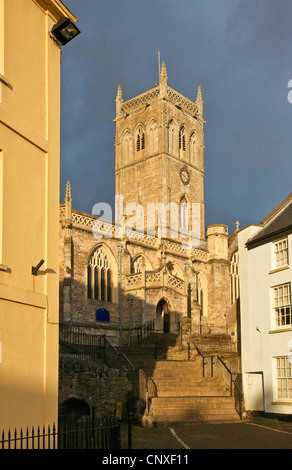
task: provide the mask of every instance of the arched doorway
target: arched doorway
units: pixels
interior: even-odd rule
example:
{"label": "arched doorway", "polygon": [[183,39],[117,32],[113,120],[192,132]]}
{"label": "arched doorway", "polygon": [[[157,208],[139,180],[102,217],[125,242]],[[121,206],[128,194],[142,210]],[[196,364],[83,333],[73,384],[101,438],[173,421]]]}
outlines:
{"label": "arched doorway", "polygon": [[170,331],[170,314],[168,305],[165,299],[161,299],[158,303],[156,309],[156,330],[165,333],[169,333]]}
{"label": "arched doorway", "polygon": [[83,401],[73,397],[64,401],[59,407],[59,416],[70,416],[73,418],[77,418],[77,419],[81,416],[90,416],[90,407],[87,403]]}

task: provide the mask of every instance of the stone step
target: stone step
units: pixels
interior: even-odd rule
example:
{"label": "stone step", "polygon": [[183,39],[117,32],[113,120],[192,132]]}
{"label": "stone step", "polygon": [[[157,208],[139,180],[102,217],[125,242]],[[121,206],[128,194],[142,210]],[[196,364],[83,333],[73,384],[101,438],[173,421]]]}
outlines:
{"label": "stone step", "polygon": [[176,397],[160,398],[156,397],[152,399],[151,408],[151,413],[155,422],[165,422],[178,421],[182,422],[219,421],[238,420],[240,419],[234,408],[234,397],[219,397],[201,396],[199,397],[184,397],[180,398]]}
{"label": "stone step", "polygon": [[155,383],[161,387],[166,388],[172,388],[174,387],[179,388],[191,386],[194,387],[219,387],[223,389],[224,385],[221,379],[214,378],[210,377],[211,378],[196,377],[190,378],[192,377],[177,376],[180,380],[176,380],[174,377],[160,376],[154,374],[151,377]]}
{"label": "stone step", "polygon": [[152,376],[152,379],[158,387],[165,389],[172,389],[174,388],[179,389],[189,387],[193,387],[212,388],[216,387],[222,389],[226,389],[225,385],[222,381],[216,380],[213,378],[207,379],[209,378],[200,378],[197,380],[180,380],[179,382],[175,382],[175,380],[171,380],[163,379]]}
{"label": "stone step", "polygon": [[177,371],[173,371],[169,369],[158,369],[154,365],[153,373],[153,377],[155,376],[160,378],[163,379],[176,380],[177,378],[178,377],[185,378],[188,380],[203,378],[202,369],[203,368],[198,366],[198,367],[190,369],[180,369],[180,367]]}
{"label": "stone step", "polygon": [[198,397],[202,396],[202,395],[211,397],[218,396],[224,396],[229,397],[230,395],[229,391],[223,392],[219,389],[210,390],[202,389],[198,390],[186,389],[173,391],[169,390],[160,390],[158,387],[157,394],[159,398],[175,397],[179,398],[186,397]]}
{"label": "stone step", "polygon": [[173,371],[173,373],[175,373],[180,370],[187,370],[191,372],[193,370],[197,369],[198,367],[202,367],[202,360],[196,361],[170,361],[172,360],[165,361],[161,360],[156,362],[156,370],[164,370]]}
{"label": "stone step", "polygon": [[[229,397],[203,397],[208,399],[206,402],[199,399],[203,398],[199,396],[197,401],[195,397],[184,397],[185,399],[188,398],[188,400],[176,400],[171,402],[171,397],[165,397],[165,400],[157,398],[152,400],[152,408],[155,413],[157,410],[162,411],[166,414],[171,414],[174,410],[179,411],[177,410],[183,411],[184,410],[191,411],[200,409],[205,410],[209,409],[217,413],[221,413],[222,411],[227,409],[234,410],[234,398],[230,402]],[[222,398],[227,398],[223,402]],[[222,400],[217,400],[219,398]]]}
{"label": "stone step", "polygon": [[177,363],[171,363],[174,361],[151,361],[146,358],[136,358],[128,357],[135,369],[143,369],[146,373],[146,369],[151,371],[151,375],[156,374],[172,375],[176,377],[179,375],[184,375],[188,374],[190,377],[196,375],[202,376],[202,365],[201,361],[195,362],[191,364],[187,362]]}
{"label": "stone step", "polygon": [[192,423],[221,422],[228,422],[239,421],[240,419],[236,412],[231,414],[227,413],[217,415],[212,413],[209,414],[207,413],[198,412],[193,414],[180,414],[176,415],[174,414],[170,417],[171,416],[160,414],[162,415],[155,415],[154,422],[158,424],[164,424],[168,423],[168,424],[176,422],[177,423],[187,423],[192,422]]}

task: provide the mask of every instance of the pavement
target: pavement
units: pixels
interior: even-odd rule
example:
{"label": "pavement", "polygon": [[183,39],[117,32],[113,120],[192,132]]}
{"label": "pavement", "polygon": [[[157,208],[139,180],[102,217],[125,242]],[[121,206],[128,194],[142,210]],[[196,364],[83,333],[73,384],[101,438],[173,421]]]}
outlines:
{"label": "pavement", "polygon": [[[144,427],[132,424],[132,449],[143,450],[150,449],[155,450],[171,450],[169,449],[189,451],[193,449],[292,449],[292,421],[287,421],[257,417],[253,418],[246,418],[238,422],[208,423],[197,424],[191,423],[172,423],[154,426],[155,427]],[[122,422],[121,433],[121,443],[122,449],[128,449],[128,425]]]}

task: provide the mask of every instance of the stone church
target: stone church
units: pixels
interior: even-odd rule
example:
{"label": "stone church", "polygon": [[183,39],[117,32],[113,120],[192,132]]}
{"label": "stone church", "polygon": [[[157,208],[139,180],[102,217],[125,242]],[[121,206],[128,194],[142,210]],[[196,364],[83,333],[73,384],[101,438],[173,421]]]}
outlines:
{"label": "stone church", "polygon": [[127,101],[123,101],[121,89],[119,85],[116,99],[115,176],[116,199],[115,222],[106,217],[110,212],[100,210],[99,204],[94,215],[73,210],[70,182],[67,183],[64,204],[60,204],[60,322],[69,322],[73,325],[85,328],[90,333],[105,334],[114,345],[127,345],[135,343],[138,334],[149,328],[162,333],[179,333],[183,318],[188,318],[193,334],[219,334],[228,333],[234,341],[238,341],[238,263],[237,238],[238,226],[230,236],[226,225],[217,223],[205,228],[204,187],[204,132],[203,103],[200,86],[194,103],[169,86],[165,63],[163,61],[159,76],[159,84],[152,89]]}

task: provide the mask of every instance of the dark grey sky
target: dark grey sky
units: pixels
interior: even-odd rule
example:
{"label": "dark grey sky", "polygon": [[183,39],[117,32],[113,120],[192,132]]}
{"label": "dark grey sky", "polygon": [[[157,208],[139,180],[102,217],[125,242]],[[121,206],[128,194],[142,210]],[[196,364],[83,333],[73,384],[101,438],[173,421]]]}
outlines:
{"label": "dark grey sky", "polygon": [[169,85],[188,98],[195,101],[198,85],[202,88],[205,124],[205,183],[206,225],[225,222],[233,233],[237,219],[241,228],[251,223],[258,223],[292,191],[292,104],[288,100],[288,83],[292,76],[292,2],[284,0],[64,0],[65,5],[79,18],[78,26],[83,33],[63,48],[62,59],[61,144],[61,203],[64,198],[66,180],[71,181],[74,209],[90,213],[95,203],[101,202],[114,203],[114,174],[115,100],[119,82],[122,87],[123,99],[127,100],[152,88],[158,80],[158,49],[166,65]]}

